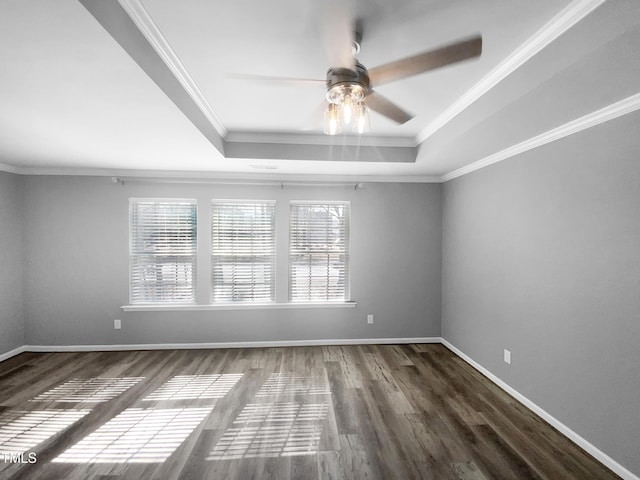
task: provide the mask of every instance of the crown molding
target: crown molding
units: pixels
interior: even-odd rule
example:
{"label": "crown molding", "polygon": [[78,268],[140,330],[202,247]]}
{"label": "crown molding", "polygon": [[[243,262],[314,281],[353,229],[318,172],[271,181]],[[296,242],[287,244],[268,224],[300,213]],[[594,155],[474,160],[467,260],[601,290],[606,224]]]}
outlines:
{"label": "crown molding", "polygon": [[533,149],[620,117],[640,109],[640,92],[624,99],[553,129],[514,145],[443,175],[374,175],[294,174],[246,172],[178,171],[81,168],[31,167],[22,167],[0,163],[0,171],[22,175],[87,176],[129,178],[150,178],[190,182],[194,179],[205,182],[226,181],[287,181],[326,182],[409,183],[442,183],[508,159]]}
{"label": "crown molding", "polygon": [[287,132],[265,131],[228,131],[225,141],[231,143],[257,143],[280,144],[317,145],[336,145],[390,147],[406,147],[413,148],[417,146],[414,137],[401,137],[366,135],[350,135],[332,136],[323,134],[311,133]]}
{"label": "crown molding", "polygon": [[48,176],[88,176],[109,178],[124,182],[136,179],[170,183],[196,183],[209,184],[213,183],[242,184],[248,182],[303,182],[314,183],[323,182],[352,184],[352,183],[441,183],[441,177],[436,175],[352,175],[330,174],[283,174],[251,172],[175,171],[157,170],[137,170],[115,169],[81,168],[29,167],[15,167],[10,165],[0,164],[0,172],[6,165],[6,171],[20,175],[33,176],[39,175]]}
{"label": "crown molding", "polygon": [[444,182],[472,172],[493,164],[500,162],[533,149],[609,121],[640,109],[640,92],[603,108],[517,144],[446,174],[441,177],[441,181]]}
{"label": "crown molding", "polygon": [[144,36],[174,75],[194,102],[202,112],[221,137],[225,137],[228,132],[218,117],[209,104],[206,99],[153,19],[140,0],[117,0]]}
{"label": "crown molding", "polygon": [[555,16],[532,36],[515,50],[469,90],[430,123],[417,135],[416,140],[418,144],[422,143],[499,83],[577,23],[607,0],[574,0],[564,9]]}
{"label": "crown molding", "polygon": [[640,109],[640,92],[631,96],[536,136],[440,176],[436,175],[347,175],[325,174],[297,174],[246,172],[178,171],[154,170],[136,170],[93,168],[41,167],[24,167],[0,163],[0,171],[22,175],[81,176],[128,178],[151,178],[177,182],[193,183],[194,179],[206,183],[218,181],[274,181],[315,182],[420,183],[442,183],[508,159],[533,149],[620,117]]}

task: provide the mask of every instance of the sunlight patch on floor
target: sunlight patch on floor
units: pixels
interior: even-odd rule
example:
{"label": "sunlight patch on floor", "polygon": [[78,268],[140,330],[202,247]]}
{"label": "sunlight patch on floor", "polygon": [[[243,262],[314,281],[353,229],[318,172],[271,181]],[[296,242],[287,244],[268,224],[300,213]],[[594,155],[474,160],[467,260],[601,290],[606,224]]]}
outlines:
{"label": "sunlight patch on floor", "polygon": [[173,377],[142,400],[145,402],[157,402],[155,407],[128,408],[68,449],[52,461],[56,463],[152,463],[163,462],[175,451],[212,411],[216,401],[205,402],[209,405],[199,407],[161,408],[160,406],[173,406],[177,403],[184,404],[189,400],[215,400],[224,397],[243,376],[243,374],[213,374],[211,375],[181,375]]}
{"label": "sunlight patch on floor", "polygon": [[224,397],[238,381],[242,378],[243,374],[212,374],[210,375],[185,375],[175,376],[155,391],[142,400],[147,401],[184,400],[191,399],[218,399]]}
{"label": "sunlight patch on floor", "polygon": [[55,463],[142,463],[163,462],[172,454],[212,410],[208,408],[191,408],[157,409],[129,408],[71,447],[52,461]]}
{"label": "sunlight patch on floor", "polygon": [[141,381],[145,377],[135,377],[105,378],[97,377],[88,379],[75,378],[33,398],[31,402],[50,402],[73,403],[79,402],[86,403],[98,403],[107,401],[113,399]]}
{"label": "sunlight patch on floor", "polygon": [[0,417],[0,452],[27,452],[51,437],[62,431],[89,413],[91,409],[67,410],[51,409],[53,410],[21,411],[11,411],[4,414]]}
{"label": "sunlight patch on floor", "polygon": [[217,443],[207,460],[224,460],[257,457],[278,457],[302,455],[309,455],[317,453],[322,433],[322,424],[328,413],[328,402],[306,404],[286,402],[272,404],[248,404],[233,422],[234,426],[226,430],[222,437]]}

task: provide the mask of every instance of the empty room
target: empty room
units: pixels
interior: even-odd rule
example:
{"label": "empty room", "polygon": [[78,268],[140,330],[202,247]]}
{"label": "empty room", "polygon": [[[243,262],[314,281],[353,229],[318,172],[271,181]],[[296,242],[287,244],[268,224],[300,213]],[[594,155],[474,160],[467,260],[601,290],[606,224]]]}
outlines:
{"label": "empty room", "polygon": [[0,480],[232,479],[640,480],[640,26],[639,0],[270,0],[219,1],[189,0],[0,0]]}

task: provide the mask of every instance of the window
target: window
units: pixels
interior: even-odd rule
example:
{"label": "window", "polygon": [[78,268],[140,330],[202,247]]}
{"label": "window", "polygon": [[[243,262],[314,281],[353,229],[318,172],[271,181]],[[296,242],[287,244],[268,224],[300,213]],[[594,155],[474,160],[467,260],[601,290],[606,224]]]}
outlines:
{"label": "window", "polygon": [[292,302],[327,301],[344,301],[349,299],[349,202],[325,202],[321,203],[305,202],[292,202],[290,208],[290,226],[289,297]]}
{"label": "window", "polygon": [[212,205],[212,290],[211,295],[212,303],[239,302],[271,302],[275,300],[275,201],[231,201],[213,200]]}
{"label": "window", "polygon": [[195,200],[170,199],[166,200],[152,199],[130,199],[130,300],[132,304],[149,303],[195,303],[196,238],[197,205]]}

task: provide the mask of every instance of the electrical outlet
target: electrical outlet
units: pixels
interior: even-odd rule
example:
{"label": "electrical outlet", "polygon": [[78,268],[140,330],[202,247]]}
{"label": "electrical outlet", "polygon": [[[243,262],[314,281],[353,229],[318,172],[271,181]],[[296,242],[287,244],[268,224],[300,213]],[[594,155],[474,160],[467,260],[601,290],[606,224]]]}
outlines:
{"label": "electrical outlet", "polygon": [[511,364],[511,353],[509,350],[505,349],[504,350],[504,362],[508,364]]}
{"label": "electrical outlet", "polygon": [[119,319],[115,319],[114,322],[114,329],[121,329],[121,320]]}
{"label": "electrical outlet", "polygon": [[367,323],[369,324],[373,324],[373,316],[372,314],[368,314],[367,317]]}

